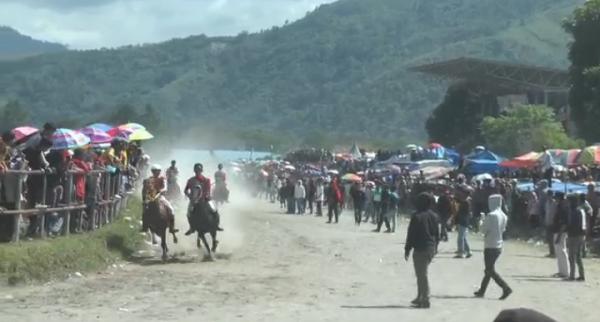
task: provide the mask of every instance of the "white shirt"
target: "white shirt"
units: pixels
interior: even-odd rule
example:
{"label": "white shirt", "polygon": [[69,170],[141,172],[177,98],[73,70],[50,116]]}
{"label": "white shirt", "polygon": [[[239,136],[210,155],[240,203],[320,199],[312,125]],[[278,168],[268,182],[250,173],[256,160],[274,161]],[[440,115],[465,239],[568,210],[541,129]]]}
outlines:
{"label": "white shirt", "polygon": [[298,184],[295,186],[294,193],[294,198],[299,199],[305,199],[306,197],[306,192],[304,186],[300,184]]}
{"label": "white shirt", "polygon": [[505,232],[507,224],[507,217],[501,209],[502,199],[501,195],[493,195],[489,197],[489,207],[491,211],[485,218],[481,230],[484,234],[484,247],[491,249],[500,249],[503,245],[503,233]]}

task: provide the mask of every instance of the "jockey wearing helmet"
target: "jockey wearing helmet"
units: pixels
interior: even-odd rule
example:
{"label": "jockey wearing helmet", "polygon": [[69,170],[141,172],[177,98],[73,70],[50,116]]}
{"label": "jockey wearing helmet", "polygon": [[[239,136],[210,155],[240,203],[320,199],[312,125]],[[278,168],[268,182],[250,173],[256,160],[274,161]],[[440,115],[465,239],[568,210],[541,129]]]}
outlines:
{"label": "jockey wearing helmet", "polygon": [[[203,166],[200,162],[194,165],[194,171],[195,175],[188,180],[186,186],[184,190],[184,194],[189,198],[190,202],[188,208],[188,212],[187,216],[189,222],[190,220],[191,214],[195,205],[198,201],[203,200],[206,202],[209,202],[211,198],[211,180],[203,175]],[[190,235],[195,231],[192,227],[190,221],[190,227],[184,235]],[[201,189],[200,193],[196,190],[199,188]],[[219,230],[223,230],[220,227]]]}
{"label": "jockey wearing helmet", "polygon": [[[151,171],[152,175],[148,178],[144,180],[143,184],[142,197],[143,203],[146,204],[150,199],[158,198],[160,203],[164,205],[168,210],[170,214],[174,218],[174,209],[170,202],[165,198],[164,194],[166,191],[167,186],[165,177],[161,176],[162,169],[160,165],[156,164],[151,166]],[[172,220],[169,227],[169,231],[173,233],[178,231],[174,227],[174,220]],[[142,231],[144,232],[148,229],[147,224],[143,219]]]}

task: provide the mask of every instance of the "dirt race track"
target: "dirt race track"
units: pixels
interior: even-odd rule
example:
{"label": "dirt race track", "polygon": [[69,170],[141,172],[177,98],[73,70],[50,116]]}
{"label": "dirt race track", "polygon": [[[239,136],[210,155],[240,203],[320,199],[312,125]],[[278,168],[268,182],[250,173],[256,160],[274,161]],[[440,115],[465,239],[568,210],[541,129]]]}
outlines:
{"label": "dirt race track", "polygon": [[226,206],[222,211],[225,230],[221,237],[221,252],[216,262],[201,262],[192,238],[181,237],[182,243],[171,250],[179,254],[176,259],[165,265],[156,258],[110,267],[107,271],[43,285],[18,288],[0,287],[0,321],[61,321],[360,321],[429,321],[491,322],[500,310],[505,308],[526,307],[540,310],[563,322],[598,322],[598,307],[600,264],[598,260],[586,260],[588,283],[565,282],[549,278],[556,270],[556,261],[543,257],[545,248],[509,241],[497,268],[516,292],[507,301],[497,301],[501,291],[492,283],[485,300],[471,297],[483,274],[482,244],[479,238],[472,237],[472,246],[476,251],[471,259],[453,259],[454,243],[443,243],[431,269],[432,310],[416,310],[408,307],[417,292],[412,265],[403,260],[403,244],[407,223],[403,220],[396,234],[373,234],[371,224],[355,227],[350,212],[345,213],[339,225],[326,225],[323,218],[282,215],[278,206],[255,200]]}

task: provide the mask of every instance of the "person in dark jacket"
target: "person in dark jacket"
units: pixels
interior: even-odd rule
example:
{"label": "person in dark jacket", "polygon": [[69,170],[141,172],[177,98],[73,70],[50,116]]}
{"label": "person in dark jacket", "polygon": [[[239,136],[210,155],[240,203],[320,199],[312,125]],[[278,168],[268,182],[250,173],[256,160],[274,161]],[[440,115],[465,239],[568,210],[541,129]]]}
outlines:
{"label": "person in dark jacket", "polygon": [[585,212],[582,207],[579,206],[579,201],[577,195],[570,195],[568,199],[570,211],[569,212],[569,219],[567,229],[568,234],[567,243],[568,250],[569,270],[570,273],[569,280],[575,280],[575,267],[577,263],[579,274],[578,281],[585,281],[585,277],[582,256],[585,238],[587,220]]}
{"label": "person in dark jacket", "polygon": [[458,206],[456,218],[457,232],[458,230],[457,239],[457,253],[456,258],[469,258],[472,256],[470,247],[467,238],[468,237],[469,225],[471,221],[471,210],[472,201],[470,197],[471,191],[465,184],[457,189],[456,197]]}
{"label": "person in dark jacket", "polygon": [[417,277],[418,291],[417,298],[411,302],[417,308],[430,308],[429,293],[428,268],[435,254],[439,240],[439,218],[431,209],[435,202],[433,196],[428,193],[422,193],[417,196],[415,203],[416,212],[412,217],[408,229],[405,247],[405,259],[407,262],[412,250],[413,252],[413,260],[415,272]]}
{"label": "person in dark jacket", "polygon": [[447,222],[451,218],[452,210],[452,196],[447,189],[438,199],[436,207],[437,208],[437,212],[440,217],[441,225],[441,239],[446,242],[448,241],[448,232],[449,228]]}
{"label": "person in dark jacket", "polygon": [[352,197],[354,209],[355,224],[360,225],[362,218],[362,214],[364,210],[366,202],[366,195],[364,189],[359,182],[355,182],[350,189],[350,196]]}

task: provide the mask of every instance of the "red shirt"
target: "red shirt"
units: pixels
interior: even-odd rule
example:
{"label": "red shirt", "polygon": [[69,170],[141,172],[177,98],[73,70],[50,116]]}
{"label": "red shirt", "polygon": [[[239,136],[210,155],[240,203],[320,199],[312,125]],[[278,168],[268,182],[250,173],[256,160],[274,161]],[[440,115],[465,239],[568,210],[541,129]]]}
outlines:
{"label": "red shirt", "polygon": [[195,176],[189,179],[186,185],[185,191],[186,190],[193,190],[199,184],[202,188],[202,197],[206,199],[210,199],[211,193],[211,183],[210,179],[202,175],[198,176]]}
{"label": "red shirt", "polygon": [[[85,197],[86,175],[84,174],[74,174],[75,195],[78,200],[82,201]],[[86,173],[91,171],[91,166],[86,162],[82,160],[78,159],[72,159],[73,165],[82,170]]]}

